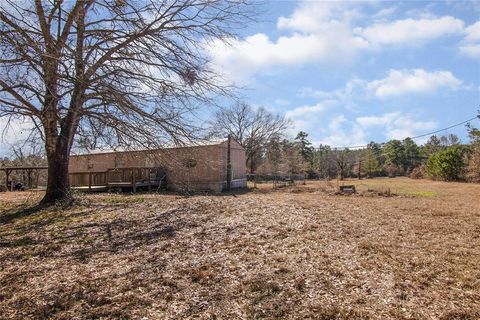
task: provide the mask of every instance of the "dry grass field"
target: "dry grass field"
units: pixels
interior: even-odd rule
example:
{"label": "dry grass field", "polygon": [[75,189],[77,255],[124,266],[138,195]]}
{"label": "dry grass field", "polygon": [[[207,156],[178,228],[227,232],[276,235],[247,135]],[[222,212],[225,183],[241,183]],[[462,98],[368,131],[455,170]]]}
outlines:
{"label": "dry grass field", "polygon": [[54,207],[33,212],[25,209],[34,204],[42,194],[20,193],[0,193],[0,318],[7,319],[379,319],[480,319],[480,185],[396,178],[344,182],[356,184],[359,194],[349,196],[333,194],[338,182],[309,182],[305,185],[272,190],[270,185],[260,185],[258,190],[240,194],[183,196],[171,194],[109,194],[81,195],[73,208]]}

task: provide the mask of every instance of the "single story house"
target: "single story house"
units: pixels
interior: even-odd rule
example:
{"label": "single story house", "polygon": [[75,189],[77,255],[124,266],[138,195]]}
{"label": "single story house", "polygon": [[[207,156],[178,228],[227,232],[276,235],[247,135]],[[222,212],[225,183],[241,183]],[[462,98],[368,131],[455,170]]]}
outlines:
{"label": "single story house", "polygon": [[[103,173],[120,171],[124,168],[131,168],[133,172],[138,172],[142,169],[159,169],[155,172],[161,171],[165,179],[167,189],[174,190],[208,191],[219,192],[227,188],[227,166],[228,151],[230,148],[231,188],[245,188],[247,183],[245,161],[246,157],[244,148],[231,138],[229,145],[228,140],[222,142],[205,145],[198,145],[183,147],[177,147],[148,150],[104,152],[74,155],[70,157],[69,167],[70,183],[72,187],[87,186],[92,184],[92,174],[98,177]],[[95,185],[104,184],[108,185],[108,178],[101,178]],[[134,181],[141,179],[140,175],[130,174]]]}

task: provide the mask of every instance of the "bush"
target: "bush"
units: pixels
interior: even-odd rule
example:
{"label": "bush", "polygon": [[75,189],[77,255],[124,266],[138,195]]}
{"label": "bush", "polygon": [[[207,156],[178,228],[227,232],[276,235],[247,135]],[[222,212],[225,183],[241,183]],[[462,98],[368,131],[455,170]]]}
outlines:
{"label": "bush", "polygon": [[423,165],[422,165],[415,167],[410,174],[409,177],[413,179],[423,179],[424,177],[424,171],[425,169]]}
{"label": "bush", "polygon": [[456,145],[444,150],[434,154],[427,161],[425,167],[425,172],[430,178],[435,179],[441,180],[448,181],[460,180],[465,170],[465,150],[462,146]]}
{"label": "bush", "polygon": [[404,172],[403,169],[398,166],[394,164],[390,164],[385,167],[385,172],[387,173],[388,177],[392,178],[394,177],[403,175]]}

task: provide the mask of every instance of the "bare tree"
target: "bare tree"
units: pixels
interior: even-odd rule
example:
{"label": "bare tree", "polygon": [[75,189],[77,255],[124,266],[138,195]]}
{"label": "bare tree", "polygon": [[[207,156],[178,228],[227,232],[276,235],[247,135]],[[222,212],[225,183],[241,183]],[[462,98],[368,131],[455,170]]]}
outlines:
{"label": "bare tree", "polygon": [[335,151],[331,149],[331,147],[327,145],[320,145],[314,152],[313,157],[314,167],[318,174],[319,178],[326,179],[333,178],[337,176],[337,163],[335,159]]}
{"label": "bare tree", "polygon": [[160,0],[156,1],[92,0],[65,1],[61,0],[27,1],[3,0],[0,9],[0,117],[28,118],[36,130],[42,133],[48,162],[48,185],[43,204],[70,198],[68,173],[69,155],[74,144],[89,147],[120,145],[150,147],[166,141],[182,142],[196,137],[195,127],[189,121],[189,114],[197,105],[211,102],[211,97],[229,93],[229,88],[223,85],[209,65],[205,47],[210,41],[227,41],[233,37],[232,30],[249,20],[248,4],[242,0]]}
{"label": "bare tree", "polygon": [[249,166],[252,173],[255,172],[257,165],[256,161],[262,151],[271,140],[280,137],[289,124],[289,121],[280,115],[275,115],[262,108],[258,108],[255,112],[248,104],[240,102],[228,109],[222,109],[217,112],[214,119],[211,124],[213,135],[220,137],[224,137],[229,134],[240,144],[246,149],[246,161]]}
{"label": "bare tree", "polygon": [[344,150],[336,150],[334,151],[335,157],[335,161],[337,166],[338,176],[339,180],[344,180],[345,176],[350,172],[352,162],[351,161],[351,152],[348,148]]}

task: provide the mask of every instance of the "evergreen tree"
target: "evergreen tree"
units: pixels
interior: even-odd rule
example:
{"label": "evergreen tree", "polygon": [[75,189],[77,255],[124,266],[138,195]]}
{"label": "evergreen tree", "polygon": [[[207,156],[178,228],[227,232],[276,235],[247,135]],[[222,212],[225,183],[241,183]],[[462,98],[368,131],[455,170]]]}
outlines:
{"label": "evergreen tree", "polygon": [[447,181],[461,180],[465,167],[465,148],[459,145],[455,145],[444,150],[432,155],[427,161],[425,166],[425,170],[428,176],[432,178]]}
{"label": "evergreen tree", "polygon": [[420,149],[416,143],[410,138],[407,138],[403,140],[404,155],[404,169],[409,173],[412,169],[421,164],[420,153]]}
{"label": "evergreen tree", "polygon": [[314,166],[313,159],[314,149],[311,143],[308,139],[308,135],[305,131],[300,131],[297,135],[295,139],[295,142],[298,147],[300,154],[302,157],[305,164],[307,164],[307,170],[309,175],[312,176],[314,172]]}
{"label": "evergreen tree", "polygon": [[295,141],[298,145],[299,147],[300,153],[305,161],[306,162],[311,162],[312,160],[313,153],[314,149],[312,146],[311,142],[306,138],[308,138],[308,134],[304,131],[300,131],[297,135],[295,139]]}
{"label": "evergreen tree", "polygon": [[372,149],[368,148],[364,151],[363,156],[363,158],[361,170],[366,174],[369,178],[377,175],[381,170],[381,168],[378,160],[377,157]]}
{"label": "evergreen tree", "polygon": [[394,165],[398,167],[402,167],[405,163],[405,150],[404,146],[401,141],[397,140],[391,140],[386,144],[384,148],[385,160],[385,164],[388,165]]}

